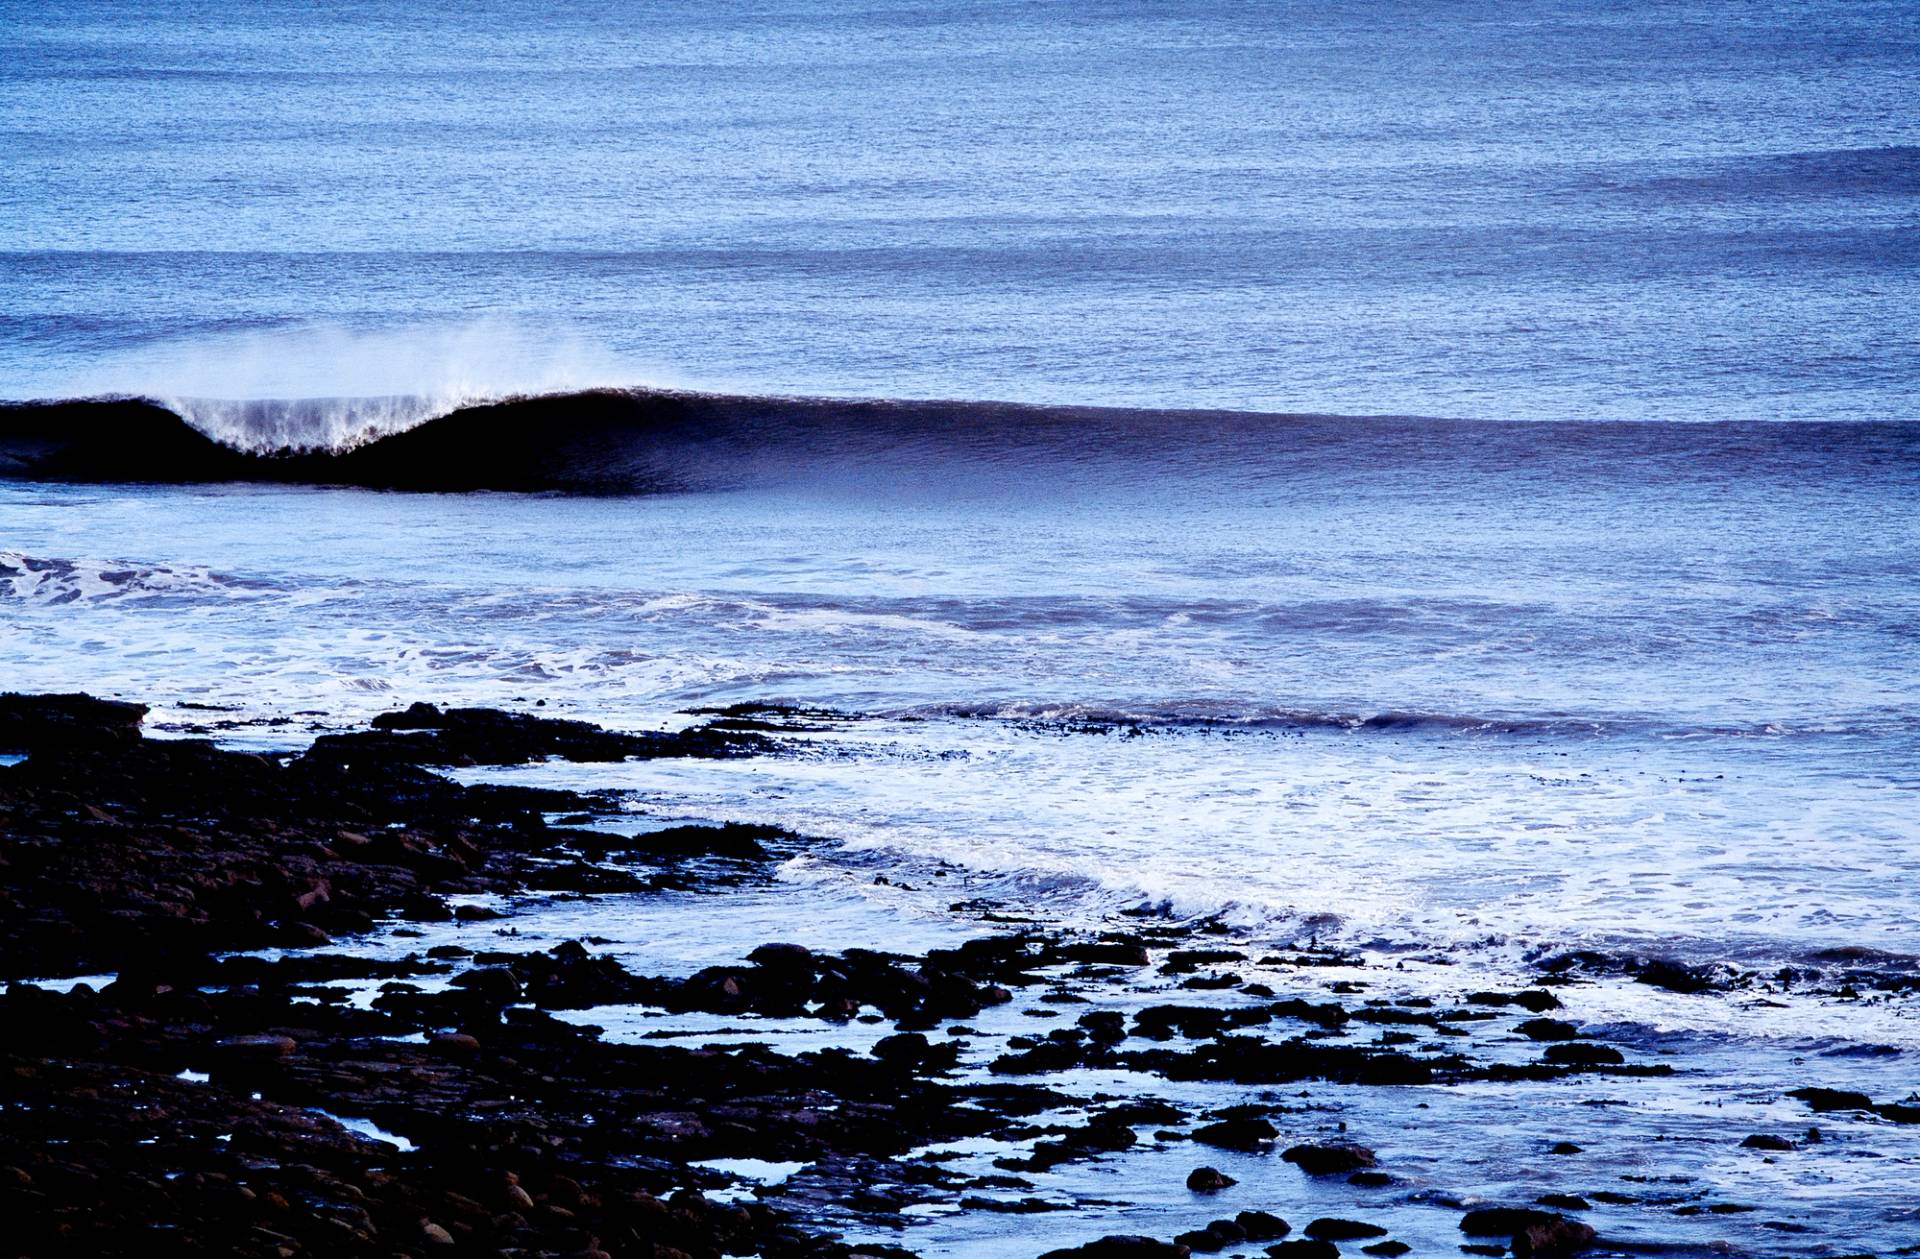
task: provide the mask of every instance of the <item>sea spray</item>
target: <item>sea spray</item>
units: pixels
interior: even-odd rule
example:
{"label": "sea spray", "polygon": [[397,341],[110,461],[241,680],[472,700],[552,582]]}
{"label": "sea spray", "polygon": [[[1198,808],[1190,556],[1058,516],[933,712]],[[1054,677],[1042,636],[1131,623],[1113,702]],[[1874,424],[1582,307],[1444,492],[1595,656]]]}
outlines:
{"label": "sea spray", "polygon": [[659,375],[622,358],[568,327],[546,327],[490,316],[463,322],[371,329],[312,324],[154,344],[113,359],[59,391],[68,396],[117,395],[153,399],[225,445],[252,453],[345,451],[474,404],[523,396],[659,382]]}

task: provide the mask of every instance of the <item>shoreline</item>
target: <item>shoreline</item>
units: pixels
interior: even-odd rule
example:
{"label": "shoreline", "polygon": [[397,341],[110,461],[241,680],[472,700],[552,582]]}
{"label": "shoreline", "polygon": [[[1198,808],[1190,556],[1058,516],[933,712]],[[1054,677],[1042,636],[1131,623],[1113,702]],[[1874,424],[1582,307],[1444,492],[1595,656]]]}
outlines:
{"label": "shoreline", "polygon": [[[785,904],[772,869],[812,841],[774,828],[687,824],[626,835],[592,825],[618,812],[608,794],[454,783],[429,767],[778,755],[782,718],[717,714],[674,734],[621,735],[580,722],[420,705],[278,758],[140,735],[141,707],[86,698],[0,696],[0,796],[6,839],[0,942],[11,983],[0,1000],[7,1065],[0,1184],[23,1253],[483,1254],[830,1255],[911,1253],[935,1221],[1013,1221],[997,1252],[1036,1255],[1073,1241],[1088,1255],[1419,1253],[1609,1254],[1695,1248],[1693,1220],[1772,1228],[1784,1253],[1842,1254],[1782,1207],[1771,1210],[1673,1182],[1672,1167],[1613,1176],[1574,1141],[1514,1135],[1504,1156],[1549,1189],[1495,1200],[1454,1192],[1421,1113],[1506,1089],[1531,1107],[1574,1086],[1618,1092],[1617,1107],[1689,1073],[1690,1062],[1580,1020],[1582,985],[1635,982],[1697,999],[1735,999],[1714,973],[1650,960],[1562,954],[1519,990],[1413,996],[1391,966],[1337,950],[1260,950],[1217,923],[1136,916],[1089,933],[955,901],[956,941],[909,955],[853,938],[828,951],[769,938],[728,940],[733,956],[686,974],[636,972],[590,937],[547,942],[529,896],[578,907],[686,897],[665,913],[757,895]],[[1798,1127],[1717,1124],[1727,1156],[1765,1167],[1840,1149],[1913,1159],[1920,1104],[1829,1085],[1811,1065],[1801,1086],[1766,1102]],[[34,985],[24,975],[105,973],[107,984]],[[1107,1222],[1169,1223],[1145,1239]],[[1920,1251],[1916,1233],[1881,1253]]]}

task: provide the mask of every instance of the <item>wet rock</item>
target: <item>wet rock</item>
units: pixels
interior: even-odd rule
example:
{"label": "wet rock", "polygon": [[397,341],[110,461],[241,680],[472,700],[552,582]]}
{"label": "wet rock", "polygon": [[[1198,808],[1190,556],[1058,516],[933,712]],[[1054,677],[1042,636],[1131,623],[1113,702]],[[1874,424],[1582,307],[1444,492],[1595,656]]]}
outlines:
{"label": "wet rock", "polygon": [[1192,973],[1203,965],[1225,962],[1244,961],[1247,955],[1239,950],[1227,949],[1178,949],[1168,952],[1161,968],[1162,973],[1171,975]]}
{"label": "wet rock", "polygon": [[1082,1065],[1088,1058],[1087,1048],[1069,1042],[1048,1040],[1022,1052],[1000,1055],[988,1065],[992,1073],[1002,1075],[1027,1075],[1058,1072]]}
{"label": "wet rock", "polygon": [[1364,1253],[1389,1259],[1394,1259],[1409,1252],[1412,1248],[1405,1243],[1394,1240],[1390,1240],[1365,1246],[1361,1248]]}
{"label": "wet rock", "polygon": [[284,1058],[296,1051],[297,1043],[292,1037],[274,1034],[249,1034],[223,1038],[215,1042],[213,1049],[220,1060],[239,1063],[272,1061]]}
{"label": "wet rock", "polygon": [[1303,1229],[1308,1238],[1333,1242],[1382,1237],[1389,1231],[1385,1228],[1369,1223],[1334,1217],[1323,1217],[1312,1221]]}
{"label": "wet rock", "polygon": [[1707,968],[1691,966],[1664,959],[1656,959],[1640,963],[1633,973],[1636,982],[1679,993],[1695,994],[1711,991],[1726,986],[1717,982],[1712,972]]}
{"label": "wet rock", "polygon": [[1143,966],[1149,964],[1151,959],[1146,946],[1136,940],[1121,938],[1108,938],[1097,941],[1087,941],[1059,944],[1048,950],[1051,957],[1063,961],[1126,966]]}
{"label": "wet rock", "polygon": [[1275,1259],[1338,1259],[1340,1252],[1333,1243],[1321,1240],[1303,1239],[1282,1242],[1266,1248],[1265,1253]]}
{"label": "wet rock", "polygon": [[1278,1136],[1278,1131],[1268,1120],[1257,1118],[1233,1118],[1195,1128],[1190,1135],[1194,1141],[1218,1147],[1243,1151],[1255,1151]]}
{"label": "wet rock", "polygon": [[1586,1199],[1579,1196],[1559,1193],[1547,1193],[1536,1199],[1537,1204],[1564,1210],[1590,1210],[1592,1205]]}
{"label": "wet rock", "polygon": [[1182,1123],[1186,1117],[1185,1112],[1172,1103],[1158,1099],[1145,1099],[1138,1101],[1122,1103],[1111,1107],[1102,1114],[1101,1118],[1108,1122],[1132,1126],[1149,1124],[1168,1125]]}
{"label": "wet rock", "polygon": [[1548,1010],[1560,1008],[1561,1002],[1552,993],[1539,989],[1532,989],[1516,993],[1480,992],[1469,994],[1465,999],[1468,1003],[1485,1006],[1516,1006],[1537,1014]]}
{"label": "wet rock", "polygon": [[1769,1134],[1753,1134],[1745,1138],[1740,1144],[1742,1148],[1781,1152],[1791,1151],[1797,1148],[1794,1142],[1786,1138]]}
{"label": "wet rock", "polygon": [[1571,1023],[1560,1020],[1545,1018],[1534,1018],[1522,1022],[1515,1027],[1515,1031],[1535,1041],[1564,1041],[1574,1039],[1578,1034],[1577,1028]]}
{"label": "wet rock", "polygon": [[813,967],[813,955],[811,949],[797,944],[776,942],[759,945],[748,954],[747,961],[772,971],[789,974],[811,974]]}
{"label": "wet rock", "polygon": [[872,1055],[893,1066],[923,1073],[936,1073],[950,1070],[958,1063],[960,1048],[951,1042],[933,1044],[923,1033],[909,1032],[883,1038],[873,1046]]}
{"label": "wet rock", "polygon": [[1515,1234],[1510,1246],[1516,1259],[1564,1259],[1596,1244],[1596,1230],[1584,1223],[1564,1218],[1559,1218],[1549,1222],[1530,1225]]}
{"label": "wet rock", "polygon": [[1273,1004],[1268,1008],[1272,1017],[1298,1019],[1331,1030],[1344,1026],[1351,1017],[1346,1009],[1337,1003],[1312,1003],[1298,998]]}
{"label": "wet rock", "polygon": [[1548,1151],[1551,1155],[1564,1156],[1576,1155],[1584,1152],[1583,1147],[1569,1141],[1561,1141],[1555,1143]]}
{"label": "wet rock", "polygon": [[519,978],[512,969],[502,966],[475,967],[456,975],[451,982],[456,986],[471,992],[485,1000],[500,1004],[510,1004],[521,1000],[522,988]]}
{"label": "wet rock", "polygon": [[1053,1250],[1042,1255],[1040,1259],[1184,1259],[1189,1252],[1186,1247],[1143,1236],[1123,1235],[1111,1235],[1077,1247]]}
{"label": "wet rock", "polygon": [[1184,1246],[1193,1251],[1212,1253],[1247,1240],[1247,1234],[1233,1219],[1214,1220],[1204,1228],[1177,1235],[1174,1240],[1176,1244]]}
{"label": "wet rock", "polygon": [[1549,1064],[1580,1069],[1621,1066],[1625,1063],[1624,1056],[1616,1049],[1609,1046],[1580,1042],[1562,1042],[1549,1045],[1543,1055],[1543,1061]]}
{"label": "wet rock", "polygon": [[1071,1210],[1071,1205],[1030,1196],[1017,1199],[991,1198],[970,1195],[961,1198],[960,1204],[963,1209],[984,1211],[1001,1214],[1035,1214]]}
{"label": "wet rock", "polygon": [[1234,1218],[1248,1240],[1259,1241],[1273,1240],[1284,1237],[1291,1231],[1290,1225],[1283,1218],[1265,1211],[1247,1210],[1238,1213]]}
{"label": "wet rock", "polygon": [[1471,1210],[1460,1221],[1460,1231],[1471,1235],[1511,1237],[1530,1227],[1552,1224],[1565,1218],[1552,1213],[1529,1208],[1492,1207]]}
{"label": "wet rock", "polygon": [[148,710],[145,705],[102,700],[84,694],[30,695],[0,693],[0,752],[24,753],[65,748],[126,744],[140,739],[140,725]]}
{"label": "wet rock", "polygon": [[1373,1151],[1357,1145],[1341,1144],[1301,1144],[1289,1148],[1282,1155],[1284,1161],[1294,1164],[1309,1175],[1320,1176],[1344,1174],[1376,1166],[1377,1160]]}
{"label": "wet rock", "polygon": [[1805,1087],[1788,1092],[1787,1096],[1803,1101],[1813,1111],[1821,1113],[1851,1110],[1871,1110],[1873,1105],[1870,1098],[1863,1093],[1819,1087]]}
{"label": "wet rock", "polygon": [[1202,1166],[1193,1170],[1186,1179],[1186,1185],[1189,1190],[1202,1193],[1212,1193],[1232,1186],[1238,1183],[1235,1179],[1214,1168]]}
{"label": "wet rock", "polygon": [[1347,1183],[1363,1188],[1381,1188],[1386,1187],[1394,1183],[1394,1177],[1387,1173],[1376,1171],[1362,1171],[1354,1173],[1347,1178]]}

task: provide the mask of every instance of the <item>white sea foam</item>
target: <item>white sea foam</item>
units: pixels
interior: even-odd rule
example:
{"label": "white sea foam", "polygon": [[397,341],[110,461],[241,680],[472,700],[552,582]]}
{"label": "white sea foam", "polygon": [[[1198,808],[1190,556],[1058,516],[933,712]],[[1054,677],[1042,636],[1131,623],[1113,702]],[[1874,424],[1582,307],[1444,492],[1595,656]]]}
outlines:
{"label": "white sea foam", "polygon": [[35,556],[16,551],[0,550],[0,598],[46,606],[88,601],[177,597],[196,598],[245,598],[267,588],[267,583],[227,576],[200,565],[146,565],[90,558],[68,559]]}

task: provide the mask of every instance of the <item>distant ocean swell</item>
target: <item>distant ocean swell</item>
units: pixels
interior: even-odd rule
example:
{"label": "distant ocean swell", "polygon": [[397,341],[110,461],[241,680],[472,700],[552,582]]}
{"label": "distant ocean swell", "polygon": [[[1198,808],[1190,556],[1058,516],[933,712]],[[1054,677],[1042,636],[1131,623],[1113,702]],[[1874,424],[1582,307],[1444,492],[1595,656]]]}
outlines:
{"label": "distant ocean swell", "polygon": [[1358,469],[1386,462],[1453,461],[1468,471],[1511,475],[1546,459],[1569,475],[1671,477],[1797,475],[1808,469],[1908,473],[1920,467],[1920,422],[1549,422],[1050,406],[992,402],[742,396],[655,389],[606,389],[492,398],[426,395],[233,401],[115,397],[0,402],[0,479],[173,483],[243,481],[348,485],[429,491],[493,490],[620,494],[730,488],[819,471],[898,470],[936,464],[1029,467],[1033,462],[1098,470],[1219,470],[1239,478],[1284,461],[1296,473],[1303,462]]}

